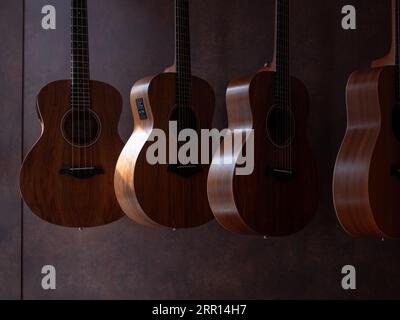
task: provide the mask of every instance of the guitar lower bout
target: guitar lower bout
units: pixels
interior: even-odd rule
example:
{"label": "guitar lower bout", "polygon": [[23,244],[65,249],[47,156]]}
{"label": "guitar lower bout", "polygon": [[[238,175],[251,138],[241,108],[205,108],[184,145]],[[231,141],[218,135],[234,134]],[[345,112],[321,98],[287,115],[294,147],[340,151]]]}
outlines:
{"label": "guitar lower bout", "polygon": [[26,203],[33,212],[42,219],[50,223],[65,227],[80,228],[87,228],[105,225],[120,219],[123,215],[114,193],[113,182],[116,162],[123,147],[123,143],[118,133],[118,125],[122,107],[122,99],[118,91],[105,83],[94,81],[90,81],[91,102],[90,109],[71,109],[71,81],[67,80],[52,82],[42,89],[38,96],[37,104],[42,126],[42,135],[25,159],[21,170],[20,183],[21,192]]}

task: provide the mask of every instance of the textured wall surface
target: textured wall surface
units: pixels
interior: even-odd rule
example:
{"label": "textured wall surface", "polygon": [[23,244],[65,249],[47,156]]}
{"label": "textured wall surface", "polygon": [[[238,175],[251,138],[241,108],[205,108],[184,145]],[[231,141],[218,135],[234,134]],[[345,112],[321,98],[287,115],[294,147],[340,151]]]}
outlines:
{"label": "textured wall surface", "polygon": [[23,40],[22,28],[23,14],[22,1],[4,0],[0,2],[0,38],[2,39],[0,47],[0,173],[0,282],[0,299],[18,299],[20,295],[20,276],[21,270],[20,265],[21,205],[21,201],[19,193],[18,178],[21,160],[22,98],[22,64],[23,58],[22,54]]}
{"label": "textured wall surface", "polygon": [[[228,233],[215,223],[193,230],[173,232],[159,232],[136,225],[126,218],[106,227],[80,231],[52,226],[35,217],[28,209],[24,208],[24,294],[27,299],[218,299],[350,298],[400,298],[400,254],[399,241],[350,238],[338,225],[331,200],[331,180],[335,158],[345,130],[345,87],[348,76],[354,69],[367,68],[372,59],[386,54],[389,44],[389,0],[352,1],[358,10],[358,31],[343,31],[340,26],[341,9],[348,1],[293,0],[293,74],[305,82],[311,97],[310,136],[317,158],[321,181],[321,200],[316,218],[303,232],[284,239],[247,238]],[[160,72],[173,62],[173,0],[89,0],[92,79],[108,82],[119,89],[124,98],[124,111],[121,122],[121,134],[126,140],[133,127],[129,103],[129,91],[135,80]],[[224,95],[228,81],[238,75],[252,73],[270,59],[273,51],[274,0],[191,0],[193,69],[194,73],[208,80],[217,91],[216,126],[223,127],[226,123]],[[17,93],[20,88],[20,66],[12,48],[18,49],[18,29],[7,31],[5,19],[16,21],[4,11],[18,11],[18,1],[1,1],[1,37],[11,46],[1,49],[1,134],[1,208],[0,237],[0,297],[13,298],[19,295],[19,201],[17,164],[20,158],[21,97]],[[69,0],[26,0],[26,20],[24,149],[27,153],[41,133],[35,110],[36,93],[48,82],[69,77]],[[344,292],[341,288],[341,268],[348,264],[356,265],[358,272],[358,291]],[[48,292],[41,290],[41,267],[52,263],[57,269],[57,291]],[[57,7],[57,31],[41,30],[41,7],[50,3]]]}

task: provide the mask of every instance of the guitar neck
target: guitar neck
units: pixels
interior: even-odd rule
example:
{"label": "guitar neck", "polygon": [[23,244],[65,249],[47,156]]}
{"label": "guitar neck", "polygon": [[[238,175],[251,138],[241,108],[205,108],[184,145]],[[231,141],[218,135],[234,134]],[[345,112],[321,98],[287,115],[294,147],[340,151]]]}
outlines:
{"label": "guitar neck", "polygon": [[175,58],[177,78],[177,101],[179,106],[183,107],[190,106],[191,102],[191,81],[192,77],[191,66],[191,57],[190,34],[189,0],[175,0],[175,13],[176,21],[175,25],[176,41],[176,47]]}
{"label": "guitar neck", "polygon": [[282,107],[288,106],[290,102],[290,20],[290,9],[289,4],[290,0],[276,0],[276,10],[275,47],[275,69],[276,73],[275,90],[275,95],[278,102]]}
{"label": "guitar neck", "polygon": [[89,52],[88,23],[87,0],[72,0],[71,15],[71,69],[72,91],[71,103],[73,108],[79,108],[81,109],[90,107],[90,75]]}

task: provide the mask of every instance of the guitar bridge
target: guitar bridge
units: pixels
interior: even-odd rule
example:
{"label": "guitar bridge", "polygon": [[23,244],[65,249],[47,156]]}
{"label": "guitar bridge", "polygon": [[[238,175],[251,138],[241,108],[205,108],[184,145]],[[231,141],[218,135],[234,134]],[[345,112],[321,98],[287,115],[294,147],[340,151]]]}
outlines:
{"label": "guitar bridge", "polygon": [[70,176],[77,179],[89,179],[95,176],[99,175],[104,174],[104,172],[103,168],[99,167],[86,167],[82,168],[68,167],[64,167],[60,170],[60,174],[63,175]]}
{"label": "guitar bridge", "polygon": [[274,168],[267,168],[266,172],[266,176],[271,177],[278,180],[284,181],[288,181],[292,180],[295,176],[295,172],[291,170],[278,169]]}
{"label": "guitar bridge", "polygon": [[185,177],[190,177],[202,171],[202,167],[199,165],[178,165],[180,164],[173,165],[169,164],[171,165],[168,165],[168,172],[171,172],[177,174],[178,176]]}

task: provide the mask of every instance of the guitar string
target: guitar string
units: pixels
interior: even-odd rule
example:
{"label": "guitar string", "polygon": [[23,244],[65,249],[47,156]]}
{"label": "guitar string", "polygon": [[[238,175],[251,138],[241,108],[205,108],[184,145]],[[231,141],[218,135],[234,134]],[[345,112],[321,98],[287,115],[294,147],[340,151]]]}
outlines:
{"label": "guitar string", "polygon": [[184,40],[183,53],[185,65],[184,71],[185,77],[185,101],[186,123],[186,127],[192,128],[191,117],[191,92],[192,88],[191,83],[190,60],[190,39],[189,35],[190,31],[189,18],[189,5],[188,0],[184,0],[184,8],[183,12],[184,12],[182,19],[184,23],[183,22],[184,36]]}
{"label": "guitar string", "polygon": [[192,86],[191,87],[190,56],[189,17],[188,19],[189,13],[189,5],[187,0],[181,0],[179,7],[179,38],[179,76],[181,88],[181,104],[183,117],[183,122],[181,126],[184,129],[189,127],[191,123],[191,116],[189,112],[190,106]]}
{"label": "guitar string", "polygon": [[285,32],[285,79],[286,93],[285,91],[286,99],[285,107],[286,105],[285,116],[284,118],[286,123],[285,134],[286,167],[286,170],[290,169],[289,165],[290,149],[290,140],[289,135],[290,131],[289,126],[289,107],[290,109],[289,102],[289,92],[288,87],[289,83],[288,66],[289,61],[288,60],[288,14],[287,16],[288,8],[288,1],[284,0],[284,10]]}
{"label": "guitar string", "polygon": [[184,101],[184,123],[183,127],[184,131],[188,126],[188,90],[187,64],[187,54],[186,50],[187,46],[186,39],[186,31],[187,31],[186,27],[187,27],[185,18],[186,14],[186,8],[187,2],[186,0],[182,0],[181,17],[181,27],[182,33],[181,37],[182,41],[181,46],[182,70],[183,78],[183,87],[184,93],[183,97]]}
{"label": "guitar string", "polygon": [[80,84],[82,92],[82,101],[83,123],[83,141],[82,145],[84,150],[84,168],[88,167],[87,166],[87,151],[86,146],[87,142],[86,121],[86,96],[85,98],[86,92],[86,88],[85,75],[83,70],[84,60],[85,60],[84,55],[84,46],[85,48],[84,39],[84,11],[84,4],[85,0],[81,0],[79,14],[79,51],[81,55],[80,66],[79,64],[82,79]]}
{"label": "guitar string", "polygon": [[[84,34],[85,40],[85,56],[86,58],[84,64],[85,66],[83,70],[86,72],[86,80],[87,92],[87,101],[88,115],[89,135],[90,143],[94,142],[93,138],[97,138],[97,131],[94,137],[92,130],[91,112],[92,106],[91,102],[90,81],[90,67],[89,60],[90,56],[89,39],[89,20],[87,4],[87,0],[84,0],[85,10],[85,24],[84,28],[85,30]],[[93,168],[94,166],[93,145],[89,147],[90,163],[90,167]]]}
{"label": "guitar string", "polygon": [[180,50],[181,74],[180,74],[182,89],[182,104],[183,120],[182,129],[186,129],[189,125],[188,105],[189,101],[188,100],[189,92],[188,83],[189,85],[188,68],[188,63],[187,40],[187,35],[188,31],[187,27],[187,10],[188,4],[187,0],[181,0],[180,13]]}
{"label": "guitar string", "polygon": [[[77,13],[79,4],[79,0],[73,0],[74,5],[72,11],[73,18],[72,18],[73,56],[72,73],[73,71],[73,88],[75,99],[74,104],[76,104],[73,113],[76,111],[78,121],[76,127],[76,132],[77,136],[76,141],[74,141],[75,137],[73,135],[73,148],[76,147],[78,155],[78,168],[82,168],[81,161],[80,136],[81,123],[80,114],[80,108],[81,100],[80,94],[79,75],[78,71],[79,65],[79,54],[77,45],[78,45],[77,37],[79,33],[78,26],[79,28],[79,23],[77,17]],[[80,171],[77,172],[80,174]]]}
{"label": "guitar string", "polygon": [[[175,55],[176,67],[176,85],[177,89],[176,95],[178,112],[177,135],[177,142],[178,140],[182,118],[182,114],[181,107],[182,100],[181,96],[182,94],[182,90],[181,86],[182,86],[180,77],[181,71],[180,47],[180,5],[179,0],[176,0],[175,7],[175,39],[176,51]],[[172,226],[174,227],[176,226],[175,221],[175,215],[172,213],[171,218]],[[176,153],[177,161],[177,166],[179,166],[179,153],[177,148],[177,155]],[[183,199],[182,204],[183,206]]]}
{"label": "guitar string", "polygon": [[289,79],[288,74],[288,48],[287,35],[288,31],[287,8],[287,0],[284,0],[284,27],[285,61],[284,67],[285,71],[285,117],[284,115],[285,123],[285,146],[286,166],[285,170],[289,170],[289,154],[290,150],[288,137],[289,131],[289,125],[288,121],[289,117],[289,108],[288,87],[288,83]]}
{"label": "guitar string", "polygon": [[284,148],[284,170],[288,170],[288,113],[288,85],[287,62],[288,64],[287,57],[287,0],[283,0],[283,47],[284,53],[283,55],[284,59],[283,63],[284,81],[284,108],[283,119],[285,124],[284,127],[284,134],[283,138]]}
{"label": "guitar string", "polygon": [[[280,123],[279,126],[279,135],[278,140],[281,144],[283,140],[284,130],[284,121],[283,117],[284,105],[284,87],[283,64],[283,55],[284,49],[282,45],[283,27],[282,22],[283,24],[282,17],[282,2],[283,1],[279,0],[278,7],[278,15],[279,23],[278,21],[279,35],[279,41],[278,45],[279,55],[279,71],[278,69],[279,75],[278,74],[279,82],[279,102],[278,117]],[[279,158],[279,162],[278,169],[284,169],[284,153],[280,147],[278,148]]]}
{"label": "guitar string", "polygon": [[[278,0],[276,2],[276,26],[277,30],[276,31],[277,35],[276,40],[276,76],[276,85],[277,89],[276,98],[278,103],[277,107],[281,108],[281,89],[280,60],[280,44],[279,46],[281,34],[280,33],[280,14],[279,16],[280,8],[280,1]],[[281,133],[280,130],[280,123],[278,122],[274,124],[275,126],[275,133],[278,140],[279,141]],[[276,157],[276,162],[275,167],[279,169],[281,160],[279,150],[275,151]],[[276,121],[276,119],[272,120]]]}
{"label": "guitar string", "polygon": [[[74,84],[73,89],[74,95],[74,99],[73,103],[77,105],[78,122],[76,130],[78,134],[77,138],[79,155],[79,167],[82,167],[82,150],[84,154],[83,159],[85,168],[88,167],[88,160],[90,163],[93,168],[93,149],[89,150],[90,161],[88,159],[88,140],[87,134],[91,136],[92,132],[90,117],[90,92],[88,75],[89,71],[88,54],[89,54],[88,39],[87,6],[87,0],[76,0],[75,5],[75,9],[73,13],[73,23],[72,27],[73,35],[73,62],[72,66],[74,77]],[[81,117],[83,118],[83,142],[81,139],[82,124]],[[89,133],[87,130],[87,124],[89,127]],[[73,112],[74,117],[75,112]]]}
{"label": "guitar string", "polygon": [[[279,119],[280,121],[280,130],[279,141],[281,144],[283,140],[284,128],[284,121],[283,114],[285,102],[284,99],[284,86],[283,63],[283,55],[284,51],[283,44],[283,32],[282,9],[282,0],[279,0],[279,29],[280,33],[279,46],[279,67],[280,87],[280,91],[281,89],[279,100],[280,98],[280,115]],[[281,163],[279,169],[284,169],[284,161],[285,157],[284,150],[282,153],[282,147],[280,147],[280,159]]]}
{"label": "guitar string", "polygon": [[[182,113],[181,106],[182,102],[181,93],[182,95],[181,81],[180,76],[181,78],[181,73],[180,42],[180,5],[179,0],[176,0],[176,9],[175,7],[176,13],[176,20],[175,24],[176,30],[176,67],[177,94],[177,104],[178,112],[177,135],[177,142],[179,135],[181,126],[182,118]],[[176,154],[177,158],[179,153],[177,149],[177,156]],[[178,164],[179,166],[179,160],[178,162],[177,166]]]}
{"label": "guitar string", "polygon": [[183,42],[183,32],[184,34],[183,25],[183,12],[184,0],[181,0],[179,6],[179,48],[180,48],[179,52],[180,58],[180,73],[179,73],[181,89],[181,109],[180,109],[182,113],[182,121],[180,129],[184,131],[186,119],[186,115],[184,107],[185,107],[185,93],[186,95],[185,86],[184,61],[183,52],[184,43]]}
{"label": "guitar string", "polygon": [[193,87],[192,83],[191,62],[191,55],[190,34],[190,23],[189,19],[190,15],[190,8],[188,0],[184,0],[187,2],[186,5],[186,12],[185,16],[186,20],[186,51],[185,53],[187,57],[187,71],[186,69],[187,83],[188,87],[187,88],[188,92],[187,96],[188,106],[187,104],[188,110],[189,122],[189,126],[194,128],[194,123],[191,122],[195,120],[194,119],[191,114],[192,100],[192,91]]}
{"label": "guitar string", "polygon": [[[279,0],[276,0],[276,72],[275,76],[276,80],[276,98],[277,106],[279,107],[281,102],[280,99],[280,75],[279,70],[280,66],[279,55],[280,55],[279,50],[280,29],[279,24]],[[275,163],[275,167],[279,169],[280,163],[279,164],[280,159],[280,156],[278,151],[274,153],[276,158]],[[279,138],[280,136],[279,125],[274,124],[275,126],[275,136]]]}
{"label": "guitar string", "polygon": [[289,115],[289,119],[288,117],[289,125],[289,164],[290,172],[292,172],[293,168],[293,137],[294,139],[293,132],[294,128],[293,127],[293,123],[294,119],[292,117],[294,116],[292,106],[292,84],[290,74],[291,67],[290,50],[291,37],[290,33],[291,29],[290,18],[290,1],[287,1],[287,42],[288,49],[287,56],[287,64],[288,72],[287,70],[288,78],[288,95]]}
{"label": "guitar string", "polygon": [[90,115],[87,111],[90,105],[88,102],[89,95],[88,94],[89,89],[89,85],[87,81],[88,74],[86,68],[87,67],[86,63],[88,55],[87,27],[88,23],[87,18],[87,0],[82,0],[81,7],[81,15],[80,13],[81,25],[80,29],[81,34],[80,37],[83,38],[81,42],[81,50],[82,56],[81,67],[83,82],[82,88],[83,92],[83,100],[84,102],[82,107],[84,114],[84,119],[83,123],[84,127],[84,140],[85,164],[85,168],[89,167],[88,166],[88,154],[87,156],[88,143],[89,141],[87,136],[88,134],[86,125],[88,125],[87,121],[88,119],[90,124]]}
{"label": "guitar string", "polygon": [[281,9],[280,13],[281,17],[281,44],[280,42],[281,48],[281,65],[282,87],[282,98],[281,115],[282,127],[281,134],[282,134],[280,142],[283,143],[281,150],[282,150],[282,169],[284,170],[286,166],[285,164],[286,160],[285,137],[286,121],[285,117],[286,105],[286,92],[285,87],[286,83],[285,74],[285,27],[284,4],[284,0],[281,0]]}
{"label": "guitar string", "polygon": [[[184,87],[183,56],[183,42],[182,38],[183,34],[183,26],[182,17],[183,1],[185,0],[180,0],[178,4],[178,15],[177,20],[178,18],[178,45],[179,51],[178,49],[179,70],[178,74],[180,87],[180,103],[179,110],[181,113],[182,122],[180,124],[179,128],[181,131],[184,127],[185,116],[184,107],[184,98],[185,92]],[[180,132],[178,129],[178,137]],[[179,151],[178,154],[179,156]]]}
{"label": "guitar string", "polygon": [[285,0],[282,0],[281,14],[282,24],[282,43],[283,51],[281,64],[282,62],[283,90],[283,112],[282,117],[284,124],[282,140],[283,144],[283,169],[286,170],[291,171],[291,117],[290,94],[290,81],[289,62],[290,64],[289,55],[289,1]]}
{"label": "guitar string", "polygon": [[[280,98],[280,81],[279,76],[280,61],[279,54],[280,56],[279,49],[280,30],[279,21],[279,7],[280,5],[279,0],[276,0],[275,5],[276,5],[275,12],[275,23],[276,27],[275,36],[276,46],[275,51],[276,49],[275,57],[276,61],[275,70],[276,68],[275,75],[275,105],[279,107],[281,103]],[[275,161],[274,162],[274,167],[279,168],[280,164],[280,155],[278,150],[274,154]],[[275,137],[279,139],[280,135],[279,127],[279,123],[274,123],[275,127],[274,129],[275,133]],[[277,121],[274,118],[273,121]]]}
{"label": "guitar string", "polygon": [[76,103],[75,98],[75,89],[74,68],[73,70],[75,56],[74,58],[74,45],[73,41],[74,37],[74,19],[73,15],[74,1],[72,1],[71,4],[71,49],[70,47],[71,53],[71,67],[70,65],[71,71],[71,107],[72,121],[71,125],[72,139],[71,148],[72,160],[71,167],[74,168],[75,164],[74,146],[75,126],[74,128],[75,119],[75,115],[74,104]]}
{"label": "guitar string", "polygon": [[[81,111],[80,113],[81,105],[81,98],[82,88],[79,82],[80,82],[80,76],[78,71],[76,71],[76,86],[78,101],[78,108],[77,112],[78,116],[78,129],[77,127],[78,137],[77,141],[78,143],[79,160],[79,164],[78,168],[82,168],[82,150],[80,145],[81,139]],[[79,61],[80,55],[77,39],[76,39],[79,33],[79,25],[80,21],[75,18],[75,28],[78,28],[78,32],[76,32],[74,40],[75,40],[75,46],[77,57],[76,55],[75,66],[79,66]],[[78,11],[79,1],[79,0],[76,0],[76,5]],[[79,171],[79,175],[80,173],[82,171]]]}
{"label": "guitar string", "polygon": [[284,170],[286,166],[286,149],[285,142],[286,120],[285,114],[286,110],[286,90],[285,85],[286,87],[285,66],[285,27],[284,4],[284,0],[280,0],[281,2],[280,12],[281,20],[280,22],[281,26],[281,68],[282,94],[281,117],[282,124],[281,131],[281,137],[280,141],[282,145],[281,150],[282,162],[281,169]]}
{"label": "guitar string", "polygon": [[[191,85],[188,85],[191,80],[191,73],[189,80],[190,60],[190,54],[188,48],[190,47],[189,38],[189,4],[187,0],[176,0],[175,6],[176,22],[175,21],[176,29],[176,61],[177,75],[176,73],[177,88],[176,97],[177,95],[178,119],[178,137],[181,129],[185,129],[188,125],[189,119],[187,105],[189,102],[189,97],[191,89]],[[175,216],[173,214],[171,218],[173,226],[176,226]],[[182,202],[184,206],[184,197],[182,197]],[[177,155],[179,157],[179,150]]]}
{"label": "guitar string", "polygon": [[295,140],[294,142],[295,136],[295,120],[295,115],[292,103],[292,83],[290,74],[291,70],[291,46],[290,48],[291,40],[291,26],[293,26],[294,25],[290,23],[291,19],[291,10],[290,1],[288,1],[288,26],[289,24],[288,33],[288,67],[289,83],[288,81],[289,89],[289,95],[290,117],[290,170],[293,174],[294,167],[293,166],[294,161],[293,159],[294,153],[294,149],[293,151]]}
{"label": "guitar string", "polygon": [[80,66],[79,65],[82,79],[81,82],[80,87],[82,91],[82,101],[83,123],[83,143],[80,144],[83,146],[84,156],[84,168],[87,168],[87,150],[86,146],[87,142],[86,121],[87,114],[86,109],[86,82],[85,80],[86,76],[83,70],[84,60],[85,62],[84,53],[84,49],[85,45],[84,40],[84,25],[85,21],[84,16],[85,15],[84,10],[84,5],[87,0],[79,0],[81,1],[80,5],[79,16],[79,50],[81,55]]}

